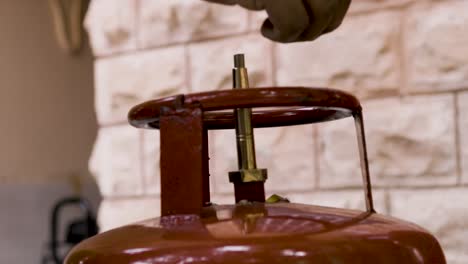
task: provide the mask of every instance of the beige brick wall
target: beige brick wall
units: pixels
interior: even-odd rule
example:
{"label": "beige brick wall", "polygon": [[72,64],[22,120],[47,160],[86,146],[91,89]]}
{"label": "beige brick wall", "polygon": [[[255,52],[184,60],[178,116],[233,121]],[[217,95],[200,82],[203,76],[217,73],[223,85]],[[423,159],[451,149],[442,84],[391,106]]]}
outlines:
{"label": "beige brick wall", "polygon": [[[450,263],[468,263],[468,115],[468,44],[468,1],[464,0],[354,0],[348,16],[338,30],[311,43],[275,44],[261,37],[257,30],[266,14],[249,12],[240,8],[209,4],[199,0],[93,0],[87,15],[86,23],[95,55],[96,110],[100,129],[90,165],[105,198],[100,210],[100,223],[107,229],[159,214],[159,151],[158,132],[133,129],[126,123],[126,113],[131,106],[149,99],[179,93],[229,88],[231,83],[232,55],[238,52],[246,54],[253,86],[284,85],[326,86],[354,92],[363,102],[377,211],[416,222],[434,233],[442,243]],[[351,119],[332,123],[300,127],[256,130],[259,166],[269,168],[268,192],[282,194],[298,202],[364,209],[354,128]],[[210,132],[210,147],[213,201],[220,203],[232,203],[232,191],[225,172],[237,167],[233,131]]]}

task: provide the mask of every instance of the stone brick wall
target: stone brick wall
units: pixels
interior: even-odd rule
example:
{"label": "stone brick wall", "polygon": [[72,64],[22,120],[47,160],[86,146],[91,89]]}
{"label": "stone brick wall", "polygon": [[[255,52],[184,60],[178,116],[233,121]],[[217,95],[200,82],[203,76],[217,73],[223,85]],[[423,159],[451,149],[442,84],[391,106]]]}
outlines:
{"label": "stone brick wall", "polygon": [[[208,4],[199,0],[93,0],[87,15],[86,25],[95,55],[96,110],[100,129],[90,165],[105,198],[100,208],[100,222],[105,230],[130,222],[157,215],[159,211],[159,144],[157,131],[138,131],[126,123],[126,114],[130,107],[145,100],[178,93],[231,88],[232,55],[239,51],[245,53],[253,86],[284,85],[326,86],[343,89],[359,96],[363,103],[377,211],[412,221],[434,233],[442,243],[450,263],[468,263],[468,78],[468,0],[354,0],[348,16],[338,30],[311,43],[275,44],[261,37],[257,30],[266,14],[249,12],[240,8]],[[269,194],[277,193],[299,202],[364,209],[354,128],[351,119],[318,125],[256,130],[259,166],[269,168],[270,180],[266,183]],[[234,135],[232,131],[210,132],[210,146],[213,201],[219,203],[232,203],[232,188],[228,182],[227,171],[235,169],[236,163]]]}

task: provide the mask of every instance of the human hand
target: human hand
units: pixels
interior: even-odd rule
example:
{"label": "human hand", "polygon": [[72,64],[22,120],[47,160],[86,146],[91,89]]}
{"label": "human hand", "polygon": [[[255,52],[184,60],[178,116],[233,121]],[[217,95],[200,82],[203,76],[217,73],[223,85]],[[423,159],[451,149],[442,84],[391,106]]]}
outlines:
{"label": "human hand", "polygon": [[[205,0],[205,1],[222,4],[227,5],[239,5],[247,9],[252,10],[262,10],[264,9],[264,5],[263,2],[269,0]],[[288,0],[284,0],[286,1]]]}
{"label": "human hand", "polygon": [[266,10],[268,17],[261,27],[261,31],[264,36],[274,41],[285,43],[291,42],[308,41],[314,40],[321,35],[335,30],[341,23],[349,7],[351,0],[206,0],[206,1],[230,5],[237,4],[245,8],[252,10]]}

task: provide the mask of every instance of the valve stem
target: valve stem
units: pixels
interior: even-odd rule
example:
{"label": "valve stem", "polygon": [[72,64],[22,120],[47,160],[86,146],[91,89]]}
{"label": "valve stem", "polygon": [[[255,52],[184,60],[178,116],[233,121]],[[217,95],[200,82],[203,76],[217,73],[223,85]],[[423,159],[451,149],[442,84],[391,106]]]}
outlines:
{"label": "valve stem", "polygon": [[[236,183],[237,182],[265,182],[267,178],[267,169],[257,169],[255,150],[254,137],[252,123],[251,124],[252,110],[249,108],[240,108],[234,110],[236,121],[236,137],[238,161],[239,171],[230,172],[229,174],[230,182]],[[233,85],[234,89],[245,89],[249,88],[249,83],[247,70],[245,66],[245,59],[243,54],[236,54],[234,57],[233,80]]]}

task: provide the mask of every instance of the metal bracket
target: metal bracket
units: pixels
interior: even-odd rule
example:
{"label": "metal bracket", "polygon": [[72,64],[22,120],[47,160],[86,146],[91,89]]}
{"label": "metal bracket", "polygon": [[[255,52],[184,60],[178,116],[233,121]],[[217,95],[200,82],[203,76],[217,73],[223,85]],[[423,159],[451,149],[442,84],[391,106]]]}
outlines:
{"label": "metal bracket", "polygon": [[180,96],[174,104],[174,107],[161,107],[160,126],[160,138],[161,154],[160,158],[161,174],[161,215],[188,214],[200,214],[203,207],[210,203],[209,188],[208,155],[207,131],[204,127],[203,120],[203,112],[200,107],[183,105],[183,96]]}

